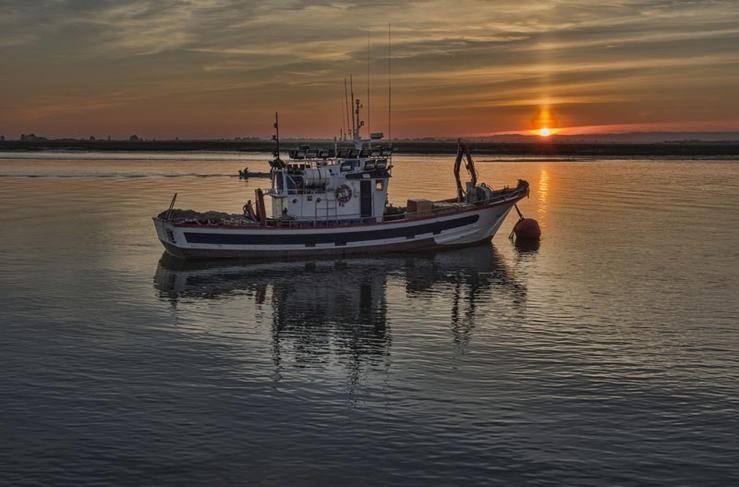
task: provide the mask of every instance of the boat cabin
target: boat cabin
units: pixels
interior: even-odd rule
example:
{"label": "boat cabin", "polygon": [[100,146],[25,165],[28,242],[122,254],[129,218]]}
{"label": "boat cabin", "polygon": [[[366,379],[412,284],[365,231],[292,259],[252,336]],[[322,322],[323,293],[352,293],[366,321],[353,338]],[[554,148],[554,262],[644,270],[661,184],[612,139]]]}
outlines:
{"label": "boat cabin", "polygon": [[303,146],[290,152],[290,159],[286,162],[277,158],[272,164],[272,186],[265,194],[271,197],[273,219],[284,220],[334,222],[381,222],[385,211],[391,166],[390,161],[391,149],[365,146],[359,149],[353,147],[344,149],[336,148],[331,151]]}

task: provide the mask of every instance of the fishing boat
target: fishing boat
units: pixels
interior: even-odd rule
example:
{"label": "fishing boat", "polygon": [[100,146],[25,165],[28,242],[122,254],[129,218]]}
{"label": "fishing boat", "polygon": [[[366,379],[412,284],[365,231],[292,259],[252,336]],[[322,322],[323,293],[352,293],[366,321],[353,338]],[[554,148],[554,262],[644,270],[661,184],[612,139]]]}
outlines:
{"label": "fishing boat", "polygon": [[[176,193],[168,209],[153,218],[157,235],[167,252],[182,259],[237,258],[254,259],[379,253],[465,246],[491,240],[514,205],[529,194],[529,184],[520,179],[516,186],[493,189],[484,183],[478,184],[474,162],[466,145],[460,141],[454,166],[457,194],[445,200],[408,199],[405,207],[388,205],[388,192],[392,174],[393,151],[391,145],[382,145],[383,133],[373,132],[364,140],[361,135],[360,102],[357,98],[353,111],[352,139],[347,147],[335,142],[333,150],[304,147],[291,151],[286,161],[282,159],[279,144],[279,125],[277,115],[274,126],[276,147],[270,165],[270,188],[256,190],[254,203],[250,200],[243,206],[243,213],[200,212],[175,209]],[[463,186],[460,173],[463,164],[471,178]]]}

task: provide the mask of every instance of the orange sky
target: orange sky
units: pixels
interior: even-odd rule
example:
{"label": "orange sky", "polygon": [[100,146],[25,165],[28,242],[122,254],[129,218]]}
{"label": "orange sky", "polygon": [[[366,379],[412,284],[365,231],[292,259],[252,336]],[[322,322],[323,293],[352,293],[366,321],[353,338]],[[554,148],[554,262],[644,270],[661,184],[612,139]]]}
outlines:
{"label": "orange sky", "polygon": [[367,30],[371,31],[372,130],[386,130],[387,23],[391,23],[393,42],[393,135],[403,137],[480,135],[511,132],[529,133],[546,125],[562,134],[661,130],[678,131],[739,131],[739,2],[618,1],[609,6],[576,0],[546,1],[423,0],[391,3],[335,1],[283,1],[191,0],[187,1],[101,0],[8,0],[0,4],[0,134],[11,137],[30,132],[50,136],[126,137],[134,133],[147,137],[225,137],[270,135],[273,111],[279,111],[285,136],[334,136],[340,131],[344,75],[354,73],[356,90],[366,99]]}

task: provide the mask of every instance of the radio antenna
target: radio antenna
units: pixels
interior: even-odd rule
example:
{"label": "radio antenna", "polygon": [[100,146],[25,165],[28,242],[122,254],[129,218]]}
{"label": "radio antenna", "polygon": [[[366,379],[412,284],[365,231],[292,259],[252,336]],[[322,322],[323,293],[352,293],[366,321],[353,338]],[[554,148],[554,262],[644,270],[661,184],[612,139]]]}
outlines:
{"label": "radio antenna", "polygon": [[388,141],[392,142],[391,121],[391,108],[392,96],[391,73],[391,36],[390,23],[388,23],[388,62],[387,60],[388,87]]}
{"label": "radio antenna", "polygon": [[344,102],[341,100],[339,100],[339,107],[340,123],[340,127],[339,140],[342,140],[344,128],[345,121],[344,108]]}
{"label": "radio antenna", "polygon": [[371,148],[371,108],[371,104],[370,87],[371,83],[370,70],[371,63],[370,62],[370,29],[367,32],[367,132],[370,136],[368,140],[369,147]]}
{"label": "radio antenna", "polygon": [[357,128],[356,130],[357,123],[355,115],[354,104],[353,80],[353,77],[350,73],[350,92],[351,96],[352,116],[352,129],[351,133],[353,139],[356,139],[357,133]]}
{"label": "radio antenna", "polygon": [[[347,85],[347,81],[346,77],[344,77],[345,99],[345,116],[346,126],[345,135],[348,133],[350,125],[350,119],[349,121],[350,114],[348,90]],[[345,139],[346,141],[346,136]]]}

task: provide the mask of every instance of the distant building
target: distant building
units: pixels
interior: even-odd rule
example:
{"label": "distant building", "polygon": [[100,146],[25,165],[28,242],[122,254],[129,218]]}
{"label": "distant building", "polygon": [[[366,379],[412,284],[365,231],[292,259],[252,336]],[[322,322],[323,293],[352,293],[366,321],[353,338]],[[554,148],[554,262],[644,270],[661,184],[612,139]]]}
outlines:
{"label": "distant building", "polygon": [[20,139],[20,141],[44,141],[49,140],[45,137],[38,136],[32,133],[30,134],[21,134]]}
{"label": "distant building", "polygon": [[97,139],[93,136],[90,136],[89,139],[90,141],[94,141]]}
{"label": "distant building", "polygon": [[129,141],[133,142],[137,142],[141,139],[136,135],[132,135],[129,137]]}

